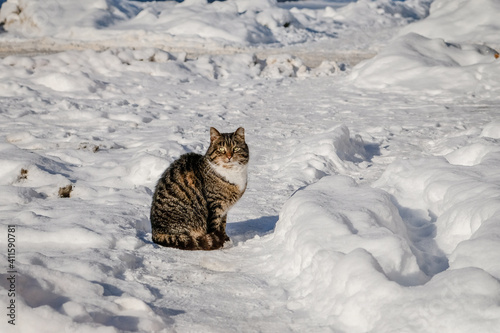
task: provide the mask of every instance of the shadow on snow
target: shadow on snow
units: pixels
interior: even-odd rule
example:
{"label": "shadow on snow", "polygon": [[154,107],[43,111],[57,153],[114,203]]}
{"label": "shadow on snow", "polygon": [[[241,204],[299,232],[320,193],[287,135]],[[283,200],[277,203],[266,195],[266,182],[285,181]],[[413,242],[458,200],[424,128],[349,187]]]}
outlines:
{"label": "shadow on snow", "polygon": [[226,227],[226,231],[229,236],[235,244],[241,242],[251,239],[257,236],[261,237],[273,231],[278,220],[278,216],[262,216],[262,217],[255,219],[248,220],[239,222],[228,223]]}

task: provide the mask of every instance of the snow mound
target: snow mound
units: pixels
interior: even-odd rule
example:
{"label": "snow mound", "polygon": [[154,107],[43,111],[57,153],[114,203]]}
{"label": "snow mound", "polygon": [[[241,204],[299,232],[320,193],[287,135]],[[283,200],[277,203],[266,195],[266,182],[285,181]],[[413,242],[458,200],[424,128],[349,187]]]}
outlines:
{"label": "snow mound", "polygon": [[498,140],[486,140],[475,140],[476,142],[470,144],[464,147],[462,147],[446,155],[445,157],[449,163],[455,165],[470,166],[474,166],[482,163],[483,160],[491,153],[500,151],[500,145],[498,144]]}
{"label": "snow mound", "polygon": [[499,153],[489,153],[485,162],[472,166],[451,165],[445,158],[438,157],[413,161],[403,161],[390,165],[385,173],[377,184],[395,195],[400,205],[422,212],[422,216],[428,216],[429,220],[435,219],[436,235],[435,239],[438,245],[445,253],[450,254],[459,243],[472,237],[475,232],[480,228],[484,221],[491,217],[498,209],[498,199],[493,199],[498,193],[498,184],[481,181],[496,171],[489,170],[492,160]]}
{"label": "snow mound", "polygon": [[277,55],[271,55],[267,57],[263,63],[263,68],[260,74],[261,77],[269,78],[298,77],[327,76],[335,74],[341,71],[336,62],[332,61],[323,61],[317,68],[310,68],[306,66],[300,58],[287,54],[281,54]]}
{"label": "snow mound", "polygon": [[374,1],[366,0],[357,0],[337,10],[329,9],[327,15],[338,21],[347,23],[351,26],[366,26],[374,27],[378,26],[391,27],[403,25],[414,20],[422,19],[428,15],[428,11],[431,1],[427,0],[394,1],[388,0],[378,0]]}
{"label": "snow mound", "polygon": [[14,32],[18,34],[30,36],[41,36],[62,35],[68,37],[86,36],[89,37],[96,30],[104,28],[115,24],[120,21],[127,20],[135,16],[140,9],[130,1],[104,0],[92,0],[83,2],[75,1],[67,1],[49,0],[42,2],[31,0],[8,0],[2,6],[0,12],[0,22],[3,22],[6,30]]}
{"label": "snow mound", "polygon": [[[114,40],[118,37],[122,39],[122,43],[134,41],[137,43],[142,41],[160,43],[170,40],[183,40],[188,43],[193,42],[197,43],[210,40],[220,45],[231,44],[245,45],[259,43],[275,43],[281,38],[298,41],[309,35],[288,10],[278,8],[276,1],[272,0],[220,2],[216,1],[211,3],[195,0],[187,0],[180,3],[174,2],[160,2],[151,4],[132,1],[96,0],[89,2],[49,0],[43,3],[33,0],[9,0],[3,4],[0,14],[0,19],[7,31],[21,36],[34,37],[46,36],[61,40],[77,40],[81,41]],[[294,32],[288,38],[285,29],[290,27],[298,31],[298,38]]]}
{"label": "snow mound", "polygon": [[[355,332],[391,332],[410,327],[412,332],[427,332],[429,323],[440,322],[442,329],[465,333],[478,323],[486,331],[493,328],[498,322],[498,315],[489,316],[488,312],[491,306],[495,306],[500,286],[498,279],[498,253],[497,234],[486,236],[499,221],[486,220],[490,230],[484,230],[483,240],[461,242],[450,257],[450,267],[441,264],[440,270],[427,275],[424,261],[436,259],[429,254],[429,259],[421,255],[422,250],[430,251],[433,236],[420,219],[421,244],[416,243],[417,235],[409,217],[410,211],[415,218],[419,212],[406,209],[394,200],[393,196],[384,190],[359,186],[351,178],[343,176],[328,176],[296,192],[283,206],[274,233],[267,238],[262,263],[256,269],[266,271],[287,288],[287,308],[293,312],[297,324],[304,324],[311,319],[320,326],[330,326],[342,331]],[[413,174],[406,174],[396,162],[382,179],[380,183],[406,185],[402,192],[388,190],[400,199],[400,193],[421,194],[414,178],[429,173],[427,169],[432,169],[439,173],[440,167],[427,160],[412,168]],[[425,321],[413,321],[417,312],[426,317]],[[491,207],[499,205],[497,200],[486,204]],[[457,318],[442,323],[443,316],[447,318]],[[465,294],[468,301],[461,301]]]}
{"label": "snow mound", "polygon": [[[473,142],[444,157],[430,157],[414,160],[403,160],[392,163],[373,187],[360,186],[352,178],[344,176],[326,176],[294,193],[282,208],[273,234],[265,238],[263,259],[257,269],[266,271],[280,283],[286,285],[288,309],[292,310],[298,325],[310,318],[319,324],[350,332],[399,331],[403,327],[413,332],[426,332],[430,322],[439,321],[444,330],[467,332],[476,324],[486,331],[494,328],[499,319],[498,313],[490,315],[489,308],[496,307],[500,285],[500,249],[498,241],[500,237],[500,172],[497,166],[500,161],[500,152],[498,139],[479,137]],[[421,322],[412,321],[417,311],[420,317],[422,310],[426,320]],[[491,149],[478,146],[478,142],[488,142]],[[470,155],[477,155],[473,163],[468,163]],[[494,121],[484,128],[493,128],[497,125]],[[452,164],[447,159],[457,162]]]}
{"label": "snow mound", "polygon": [[[274,232],[273,241],[281,243],[288,253],[282,258],[283,266],[279,273],[295,279],[306,269],[313,268],[315,257],[325,251],[337,252],[337,257],[361,247],[371,253],[377,260],[379,266],[373,267],[403,284],[409,285],[419,282],[419,268],[413,255],[405,240],[406,231],[397,209],[392,203],[389,195],[379,190],[359,187],[353,179],[343,176],[328,176],[296,192],[284,205]],[[383,244],[391,244],[391,246],[377,246]],[[316,283],[308,283],[311,287]]]}
{"label": "snow mound", "polygon": [[414,33],[410,33],[397,39],[374,58],[361,63],[354,68],[351,77],[355,84],[360,87],[379,89],[390,88],[395,90],[416,91],[426,91],[430,93],[437,94],[447,91],[466,93],[492,93],[498,90],[497,78],[500,74],[498,52],[484,45],[447,43],[442,39],[430,39]]}
{"label": "snow mound", "polygon": [[481,141],[469,144],[443,157],[435,157],[418,160],[396,162],[389,166],[383,176],[375,185],[384,189],[394,195],[400,205],[412,213],[413,217],[420,216],[420,226],[424,225],[425,219],[434,226],[435,240],[436,244],[450,259],[450,268],[467,267],[464,262],[484,270],[497,278],[500,278],[500,256],[497,243],[491,241],[500,238],[498,223],[500,219],[500,172],[497,166],[500,161],[500,151],[498,139],[493,141]]}
{"label": "snow mound", "polygon": [[[275,2],[270,0],[260,0],[251,4],[247,1],[221,2],[214,2],[208,5],[206,1],[188,0],[178,4],[158,4],[153,7],[148,7],[143,10],[135,17],[128,22],[120,25],[117,29],[135,29],[185,38],[191,38],[195,40],[211,39],[226,42],[231,42],[245,45],[249,43],[270,43],[276,41],[269,27],[283,26],[279,24],[280,17],[284,16],[285,23],[288,12],[282,13],[276,6]],[[267,20],[258,20],[259,15],[266,15]]]}
{"label": "snow mound", "polygon": [[359,187],[351,178],[342,176],[328,176],[296,192],[284,205],[271,240],[274,255],[271,262],[266,263],[280,279],[290,281],[288,308],[295,311],[299,322],[304,309],[317,322],[328,325],[343,323],[353,332],[368,331],[378,315],[378,308],[385,302],[401,293],[398,283],[405,285],[412,285],[424,282],[427,278],[420,271],[415,259],[405,239],[405,230],[397,209],[391,202],[390,196],[379,190]]}
{"label": "snow mound", "polygon": [[[25,190],[36,198],[40,198],[53,197],[57,196],[58,188],[72,183],[71,179],[66,178],[68,167],[59,161],[28,152],[17,147],[11,143],[8,142],[0,144],[0,154],[3,167],[0,173],[0,186],[6,186],[11,185],[15,187],[10,190],[18,189],[21,196],[24,197]],[[22,133],[16,136],[8,136],[6,141],[12,141],[17,144],[22,138],[26,138],[31,142],[32,136],[27,133]],[[4,199],[14,200],[10,195],[3,195]]]}
{"label": "snow mound", "polygon": [[[198,0],[152,2],[148,1],[141,2],[129,0],[95,0],[83,2],[75,0],[65,1],[50,0],[42,2],[35,0],[6,0],[0,11],[0,22],[9,33],[6,39],[12,37],[29,38],[44,37],[60,45],[77,42],[105,46],[124,46],[193,47],[203,49],[219,49],[229,47],[239,48],[254,45],[289,45],[314,41],[333,40],[347,29],[364,30],[369,27],[378,31],[384,30],[383,35],[393,35],[387,28],[402,26],[426,15],[429,5],[429,0],[416,0],[401,2],[382,0],[371,1],[365,0],[350,4],[342,1],[335,3],[326,2],[311,5],[299,3],[295,6],[279,3],[275,0],[244,0],[207,2]],[[372,38],[363,38],[365,43]]]}
{"label": "snow mound", "polygon": [[481,135],[483,137],[489,138],[500,139],[500,120],[496,120],[486,125],[483,129]]}
{"label": "snow mound", "polygon": [[496,46],[500,46],[500,39],[498,35],[500,28],[500,22],[497,15],[500,11],[500,3],[495,0],[435,0],[430,7],[430,15],[424,19],[411,24],[405,27],[401,31],[401,35],[412,32],[420,34],[430,38],[442,38],[456,42],[479,43],[488,43]]}
{"label": "snow mound", "polygon": [[356,173],[359,169],[359,165],[365,165],[370,158],[370,154],[366,151],[364,142],[359,135],[351,137],[350,132],[347,126],[341,124],[341,126],[331,129],[323,133],[309,136],[305,138],[297,139],[291,139],[288,144],[293,147],[291,153],[287,159],[281,162],[282,166],[280,172],[286,173],[290,173],[295,176],[291,183],[299,185],[310,184],[327,175],[351,172]]}

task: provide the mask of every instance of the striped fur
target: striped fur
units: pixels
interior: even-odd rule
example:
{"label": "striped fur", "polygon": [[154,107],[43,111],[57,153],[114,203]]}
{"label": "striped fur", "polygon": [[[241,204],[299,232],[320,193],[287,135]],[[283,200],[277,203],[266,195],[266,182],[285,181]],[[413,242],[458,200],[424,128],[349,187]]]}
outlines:
{"label": "striped fur", "polygon": [[210,145],[205,155],[190,153],[183,155],[168,168],[164,172],[157,184],[153,198],[151,209],[152,238],[155,243],[168,247],[172,247],[187,250],[214,250],[222,247],[225,241],[229,240],[225,230],[228,209],[229,210],[243,194],[246,188],[246,175],[249,156],[249,151],[244,139],[244,129],[240,128],[234,133],[220,133],[214,128],[210,128]]}

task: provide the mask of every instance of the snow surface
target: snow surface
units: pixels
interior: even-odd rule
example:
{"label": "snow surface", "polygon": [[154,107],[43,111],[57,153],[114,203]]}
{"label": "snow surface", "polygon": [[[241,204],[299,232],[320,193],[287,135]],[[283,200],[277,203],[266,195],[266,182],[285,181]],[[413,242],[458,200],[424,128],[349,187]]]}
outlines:
{"label": "snow surface", "polygon": [[443,38],[452,42],[464,42],[487,43],[492,44],[496,47],[500,47],[497,31],[500,29],[500,22],[497,17],[497,14],[500,9],[500,2],[493,0],[459,0],[455,1],[443,0],[435,0],[430,7],[430,16],[419,22],[403,28],[400,33],[405,34],[410,32],[414,32],[430,38]]}
{"label": "snow surface", "polygon": [[500,74],[499,53],[486,45],[449,43],[440,38],[432,39],[413,33],[409,33],[397,39],[387,48],[383,50],[375,57],[366,61],[355,68],[353,72],[352,78],[359,87],[372,88],[385,88],[389,86],[393,89],[426,91],[427,93],[440,94],[444,90],[462,93],[487,94],[498,95],[498,78]]}
{"label": "snow surface", "polygon": [[[413,0],[402,2],[394,2],[390,0],[332,1],[328,0],[306,1],[279,4],[274,0],[252,0],[216,1],[210,4],[203,0],[188,0],[178,3],[173,1],[139,2],[128,0],[110,0],[72,1],[48,0],[43,2],[36,0],[8,0],[1,6],[0,21],[8,34],[0,34],[0,53],[31,53],[73,49],[87,49],[102,50],[111,47],[154,47],[167,51],[179,51],[194,55],[205,54],[227,54],[253,52],[269,54],[281,54],[286,47],[289,53],[300,53],[305,60],[318,65],[316,57],[354,62],[373,55],[385,42],[397,33],[398,28],[427,15],[431,0]],[[357,48],[351,48],[354,42]]]}
{"label": "snow surface", "polygon": [[[0,38],[14,50],[37,44],[66,52],[33,56],[11,55],[0,60],[0,207],[3,229],[1,239],[0,304],[5,308],[11,299],[7,257],[7,225],[15,225],[16,326],[9,325],[6,316],[0,321],[1,332],[403,332],[496,332],[500,324],[500,131],[497,39],[484,40],[473,36],[495,36],[496,25],[470,26],[467,38],[449,40],[444,27],[442,35],[402,34],[406,30],[452,25],[442,15],[460,10],[453,0],[435,0],[427,17],[430,1],[301,2],[280,4],[270,1],[240,1],[206,4],[200,1],[166,2],[98,1],[51,1],[7,0],[0,11],[5,31]],[[210,125],[226,132],[243,125],[251,152],[248,187],[241,201],[230,211],[227,232],[233,241],[217,252],[190,252],[159,247],[151,242],[149,212],[153,188],[164,169],[184,152],[203,153],[208,146]],[[330,43],[351,52],[381,49],[378,55],[352,68],[349,63],[339,63],[321,51]],[[491,6],[474,8],[484,18],[498,17],[493,1],[483,1]],[[463,12],[454,16],[453,25],[467,25],[470,17]],[[311,66],[297,54],[315,54],[317,66]],[[59,198],[59,187],[74,186],[69,198]],[[60,13],[48,21],[42,13]],[[156,45],[160,42],[175,45],[175,49]]]}

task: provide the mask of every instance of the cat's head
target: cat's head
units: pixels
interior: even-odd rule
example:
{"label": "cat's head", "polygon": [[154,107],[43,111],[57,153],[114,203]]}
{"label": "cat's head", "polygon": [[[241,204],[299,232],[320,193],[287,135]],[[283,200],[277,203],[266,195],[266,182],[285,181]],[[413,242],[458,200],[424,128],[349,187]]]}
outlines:
{"label": "cat's head", "polygon": [[230,169],[236,166],[247,165],[249,158],[249,150],[245,140],[244,129],[241,127],[237,129],[234,133],[220,133],[216,128],[210,127],[210,146],[207,151],[206,156],[210,162],[219,166]]}

